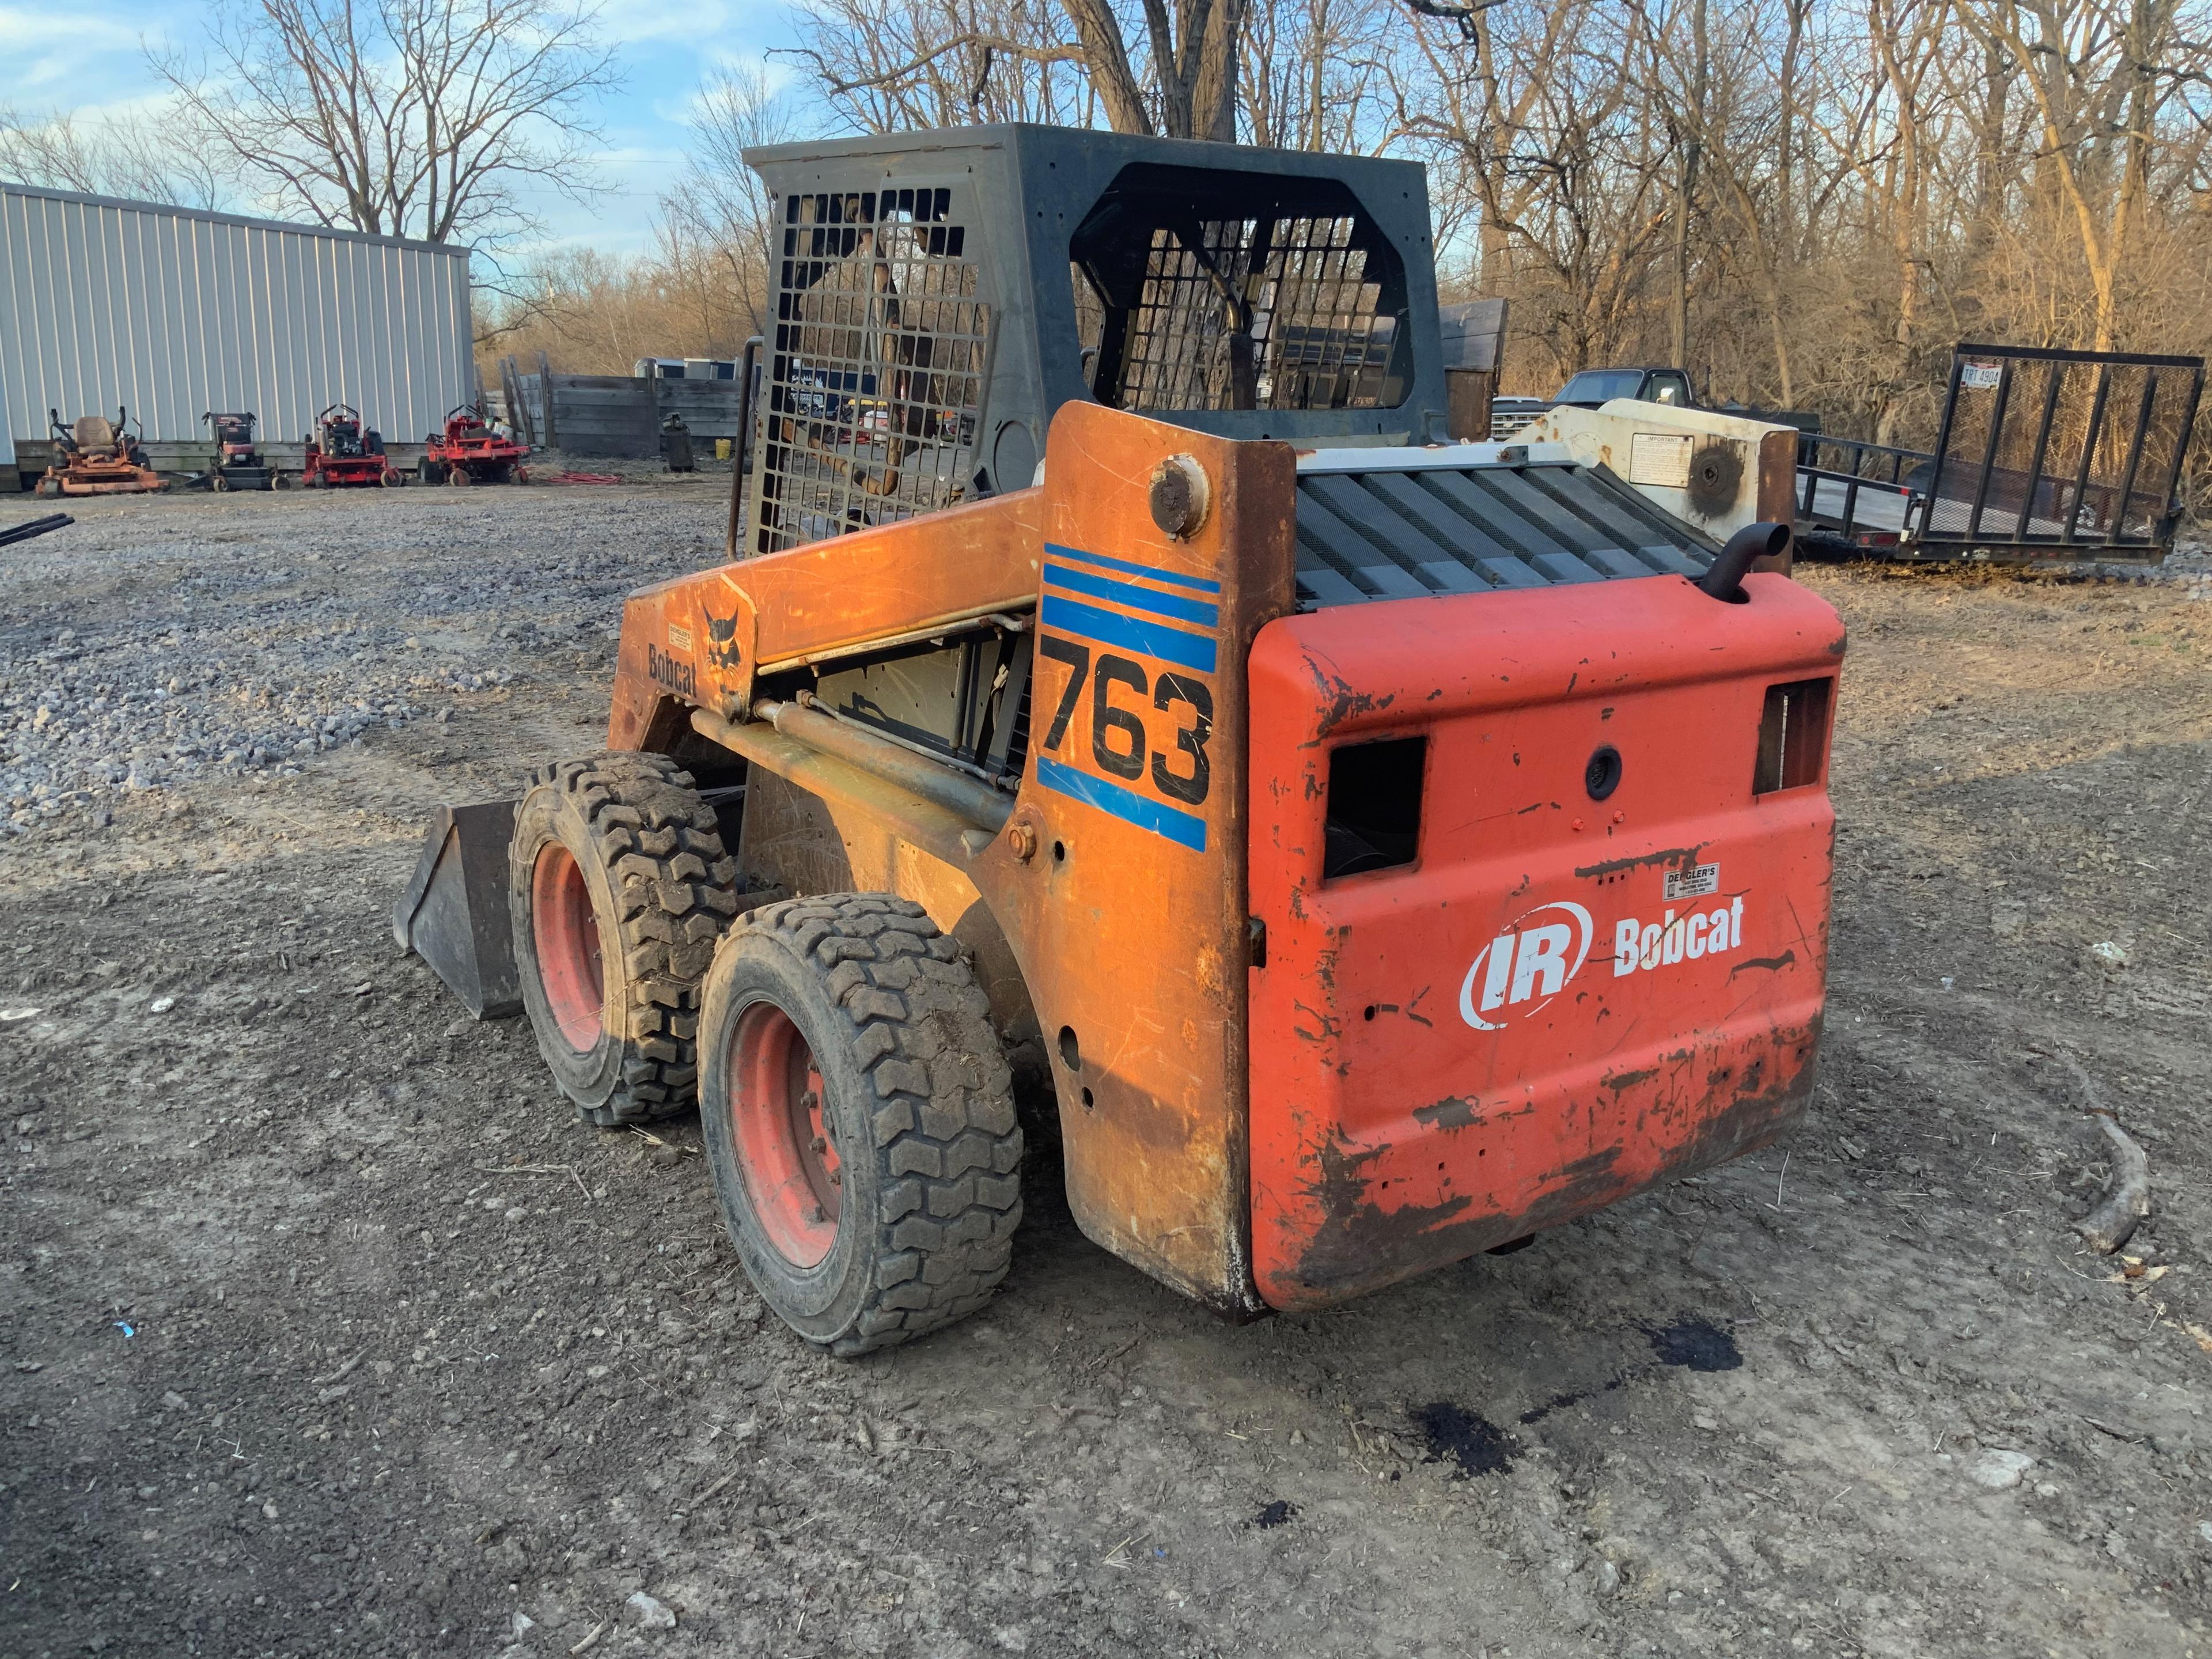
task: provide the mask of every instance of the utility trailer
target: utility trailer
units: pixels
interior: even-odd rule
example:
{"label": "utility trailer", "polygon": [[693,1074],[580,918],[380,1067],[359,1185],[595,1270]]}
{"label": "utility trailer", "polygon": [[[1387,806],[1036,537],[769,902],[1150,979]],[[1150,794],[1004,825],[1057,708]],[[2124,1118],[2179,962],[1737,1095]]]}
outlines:
{"label": "utility trailer", "polygon": [[1016,1077],[1056,1121],[1069,1206],[1091,1239],[1228,1318],[1323,1307],[1537,1232],[1772,1140],[1810,1097],[1823,1006],[1833,820],[1825,770],[1844,632],[1832,608],[1787,578],[1787,526],[1747,526],[1723,547],[1561,445],[1455,441],[1449,429],[1424,173],[1407,163],[1010,125],[750,151],[777,204],[775,319],[732,561],[635,593],[626,605],[605,749],[544,767],[520,798],[441,809],[393,927],[482,1015],[526,1012],[551,1073],[587,1121],[616,1126],[698,1107],[726,1224],[763,1298],[801,1336],[843,1354],[901,1342],[980,1308],[1006,1273],[1023,1202]]}
{"label": "utility trailer", "polygon": [[1955,348],[1934,452],[1822,436],[1806,437],[1797,472],[1796,526],[1800,544],[1809,551],[1923,561],[2124,562],[2154,564],[2165,558],[2183,513],[2180,482],[2203,386],[2203,358],[1967,344]]}

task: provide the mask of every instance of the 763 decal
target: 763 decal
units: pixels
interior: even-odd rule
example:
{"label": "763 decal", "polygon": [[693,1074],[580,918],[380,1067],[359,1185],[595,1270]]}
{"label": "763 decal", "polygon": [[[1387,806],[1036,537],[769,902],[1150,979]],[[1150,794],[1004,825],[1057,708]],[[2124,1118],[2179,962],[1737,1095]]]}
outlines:
{"label": "763 decal", "polygon": [[1214,674],[1218,668],[1221,584],[1209,577],[1047,543],[1037,641],[1042,694],[1054,696],[1042,663],[1060,664],[1066,671],[1036,753],[1036,777],[1046,787],[1195,851],[1206,850],[1208,823],[1200,809],[1212,793],[1212,769],[1208,750],[1215,719]]}
{"label": "763 decal", "polygon": [[[1094,653],[1088,645],[1048,635],[1039,639],[1038,650],[1045,659],[1067,665],[1070,672],[1041,746],[1047,755],[1060,751],[1079,705],[1088,691],[1090,712],[1090,758],[1100,771],[1129,781],[1148,781],[1160,793],[1186,805],[1203,805],[1211,792],[1211,767],[1206,747],[1212,731],[1214,706],[1212,690],[1204,678],[1163,670],[1154,680],[1134,659],[1109,652]],[[1176,719],[1170,752],[1155,749],[1140,708],[1148,696],[1152,708]],[[1135,708],[1114,701],[1118,688],[1137,705]]]}

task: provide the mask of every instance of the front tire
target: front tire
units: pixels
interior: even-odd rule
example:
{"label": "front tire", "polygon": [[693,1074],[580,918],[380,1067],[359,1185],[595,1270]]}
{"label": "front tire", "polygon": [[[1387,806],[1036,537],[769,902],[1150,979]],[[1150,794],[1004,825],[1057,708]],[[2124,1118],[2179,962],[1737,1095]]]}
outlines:
{"label": "front tire", "polygon": [[643,1121],[683,1109],[696,1095],[699,988],[718,940],[738,908],[734,861],[726,855],[714,811],[692,787],[692,779],[665,756],[611,752],[541,769],[518,807],[509,859],[510,907],[522,995],[543,1057],[583,1120],[605,1127]]}
{"label": "front tire", "polygon": [[968,960],[915,903],[884,894],[848,894],[770,904],[750,912],[723,939],[706,979],[699,1033],[702,1126],[718,1194],[740,1258],[762,1297],[798,1334],[842,1357],[900,1343],[979,1310],[1005,1277],[1021,1214],[1021,1145],[1006,1061]]}

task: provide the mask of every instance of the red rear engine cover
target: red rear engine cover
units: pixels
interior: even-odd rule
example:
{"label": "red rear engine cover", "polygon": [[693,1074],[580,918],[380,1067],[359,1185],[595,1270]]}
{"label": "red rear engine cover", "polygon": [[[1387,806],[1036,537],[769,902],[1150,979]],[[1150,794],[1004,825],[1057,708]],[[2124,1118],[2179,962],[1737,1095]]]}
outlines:
{"label": "red rear engine cover", "polygon": [[[1251,894],[1267,940],[1249,980],[1252,1239],[1256,1283],[1278,1309],[1317,1308],[1519,1237],[1766,1143],[1804,1103],[1812,1085],[1824,994],[1834,817],[1826,787],[1827,726],[1844,629],[1831,606],[1784,576],[1753,575],[1747,604],[1723,605],[1673,576],[1343,607],[1276,621],[1260,633],[1251,656]],[[1413,861],[1324,880],[1332,750],[1407,736],[1426,738]],[[1759,774],[1763,712],[1771,751],[1778,727],[1769,689],[1792,685],[1788,769]],[[1596,799],[1589,768],[1601,748],[1619,755],[1618,785]]]}

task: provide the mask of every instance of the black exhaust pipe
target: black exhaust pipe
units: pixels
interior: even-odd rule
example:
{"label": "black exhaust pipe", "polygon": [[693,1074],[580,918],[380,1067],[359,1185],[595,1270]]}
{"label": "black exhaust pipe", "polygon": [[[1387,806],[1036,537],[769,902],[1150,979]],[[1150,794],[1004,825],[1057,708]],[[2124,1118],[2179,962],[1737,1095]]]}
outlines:
{"label": "black exhaust pipe", "polygon": [[67,514],[54,514],[0,530],[0,545],[9,545],[32,538],[71,525],[76,521]]}
{"label": "black exhaust pipe", "polygon": [[1757,558],[1778,556],[1789,550],[1792,532],[1789,525],[1773,521],[1759,521],[1735,532],[1697,586],[1700,591],[1717,599],[1733,604],[1747,602],[1748,597],[1742,586],[1743,578]]}

